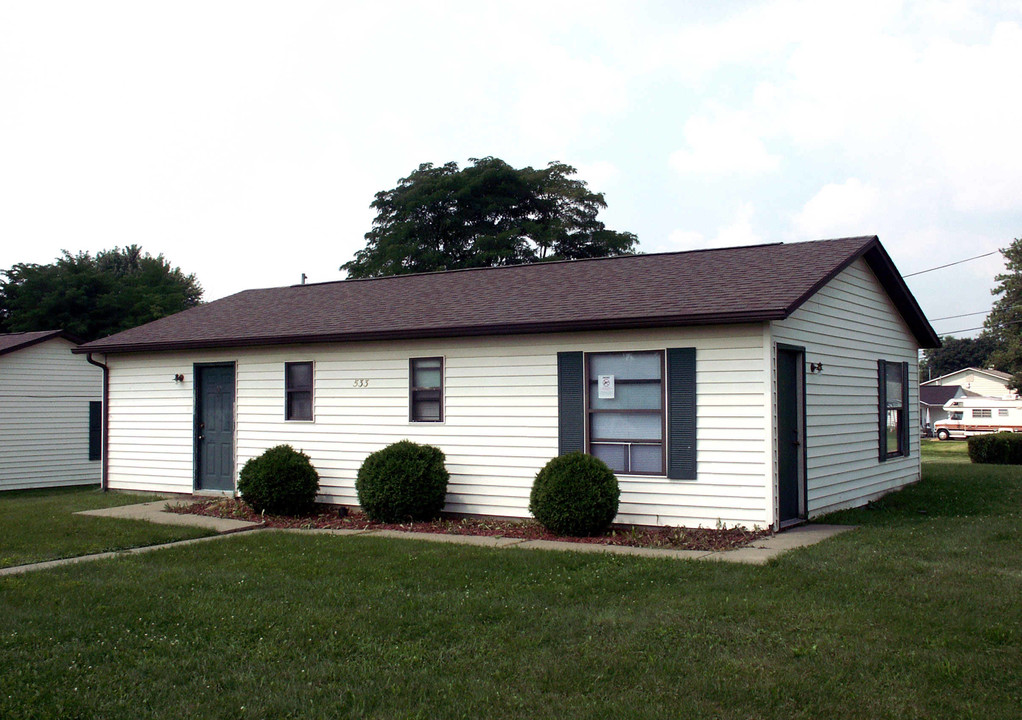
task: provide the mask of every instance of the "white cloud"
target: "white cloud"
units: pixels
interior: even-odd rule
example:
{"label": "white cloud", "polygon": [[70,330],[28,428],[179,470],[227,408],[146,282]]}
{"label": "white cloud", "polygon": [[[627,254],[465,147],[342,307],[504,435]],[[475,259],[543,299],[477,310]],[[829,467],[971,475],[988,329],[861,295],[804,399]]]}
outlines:
{"label": "white cloud", "polygon": [[[802,0],[782,0],[747,4],[739,11],[730,13],[716,22],[695,22],[686,24],[675,31],[663,33],[658,41],[640,49],[651,65],[670,67],[682,77],[696,85],[708,82],[712,73],[738,66],[745,72],[762,72],[785,60],[792,49],[814,38],[820,38],[827,42],[835,36],[844,36],[853,41],[869,34],[872,29],[887,22],[898,11],[898,4],[885,0],[861,0],[855,3],[817,2]],[[722,3],[723,8],[733,7]]]}
{"label": "white cloud", "polygon": [[781,157],[769,152],[751,120],[742,114],[717,113],[713,118],[702,115],[691,118],[685,125],[684,132],[686,147],[671,153],[669,161],[672,168],[682,174],[719,176],[736,175],[753,175],[775,171],[781,165]]}
{"label": "white cloud", "polygon": [[590,190],[597,192],[605,192],[614,182],[620,174],[620,168],[614,163],[607,161],[596,161],[591,163],[574,163],[578,173],[576,177],[586,182]]}
{"label": "white cloud", "polygon": [[[374,192],[392,187],[422,162],[443,163],[494,154],[517,166],[560,160],[574,164],[594,190],[608,192],[607,225],[638,233],[645,251],[876,232],[905,270],[961,258],[961,246],[1005,246],[1022,228],[1022,94],[1022,9],[1018,2],[979,3],[966,0],[869,0],[853,3],[758,0],[743,3],[531,2],[512,6],[455,0],[364,4],[180,2],[169,11],[147,3],[65,2],[0,4],[0,265],[51,261],[62,247],[93,250],[136,241],[198,275],[213,297],[246,287],[341,277],[335,269],[365,243]],[[954,290],[984,295],[990,288],[979,279]],[[933,301],[948,302],[946,282]]]}
{"label": "white cloud", "polygon": [[703,249],[708,248],[761,244],[763,240],[753,227],[752,220],[755,211],[751,204],[745,203],[736,210],[730,222],[717,228],[712,238],[696,231],[677,229],[669,233],[667,243],[652,247],[651,252],[664,252]]}
{"label": "white cloud", "polygon": [[845,183],[825,185],[793,218],[794,225],[805,239],[817,239],[825,237],[853,236],[871,234],[876,231],[877,215],[880,204],[880,190],[851,177]]}

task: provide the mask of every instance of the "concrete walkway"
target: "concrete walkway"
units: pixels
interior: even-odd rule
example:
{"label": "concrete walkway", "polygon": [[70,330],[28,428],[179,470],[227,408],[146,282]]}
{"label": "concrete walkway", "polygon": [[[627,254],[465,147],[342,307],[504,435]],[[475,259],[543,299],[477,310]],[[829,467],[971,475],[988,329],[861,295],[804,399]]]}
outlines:
{"label": "concrete walkway", "polygon": [[[505,548],[603,553],[659,558],[705,560],[761,565],[789,550],[812,545],[854,528],[854,526],[810,525],[799,526],[757,541],[745,547],[727,551],[699,551],[619,546],[563,541],[529,540],[502,537],[403,532],[391,530],[332,530],[298,529],[277,531],[305,534],[311,533],[344,536],[371,536],[440,542],[505,549]],[[190,502],[186,500],[162,500],[154,502],[78,512],[83,515],[143,520],[162,524],[195,526],[213,530],[219,534],[208,537],[50,561],[0,569],[0,577],[84,562],[209,541],[233,533],[261,528],[261,524],[245,521],[166,512],[167,504]]]}
{"label": "concrete walkway", "polygon": [[199,527],[213,530],[220,534],[224,534],[261,527],[259,523],[240,520],[218,518],[191,514],[179,514],[165,511],[168,506],[189,504],[193,501],[189,499],[167,499],[135,505],[127,505],[79,512],[74,514],[102,517],[143,520],[160,524]]}

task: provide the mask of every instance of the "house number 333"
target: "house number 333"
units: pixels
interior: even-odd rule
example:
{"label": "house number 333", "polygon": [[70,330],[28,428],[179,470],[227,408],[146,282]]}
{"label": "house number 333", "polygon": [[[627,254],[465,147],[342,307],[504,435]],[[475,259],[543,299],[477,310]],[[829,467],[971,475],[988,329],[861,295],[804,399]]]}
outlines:
{"label": "house number 333", "polygon": [[369,386],[369,379],[361,378],[363,379],[355,379],[353,382],[353,386],[356,388],[365,388]]}

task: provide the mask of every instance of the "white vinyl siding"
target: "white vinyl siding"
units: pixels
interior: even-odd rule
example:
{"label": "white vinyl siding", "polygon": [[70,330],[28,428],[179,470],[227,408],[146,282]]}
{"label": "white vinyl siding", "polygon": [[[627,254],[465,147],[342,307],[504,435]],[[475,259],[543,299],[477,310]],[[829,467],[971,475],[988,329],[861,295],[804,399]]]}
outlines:
{"label": "white vinyl siding", "polygon": [[72,342],[56,337],[49,340],[0,356],[0,490],[53,487],[99,483],[101,479],[101,461],[89,461],[89,403],[102,400],[102,371],[88,363],[85,356],[71,354]]}
{"label": "white vinyl siding", "polygon": [[[683,526],[768,525],[773,521],[766,479],[770,462],[768,372],[764,324],[679,329],[340,344],[110,356],[110,487],[114,488],[192,492],[192,444],[193,362],[237,362],[236,468],[274,444],[287,443],[309,454],[321,477],[321,501],[357,505],[354,480],[365,455],[402,439],[435,445],[445,452],[451,477],[446,511],[527,518],[528,498],[535,473],[557,453],[557,351],[614,352],[696,347],[698,480],[670,480],[662,476],[622,476],[619,522]],[[444,357],[444,423],[409,422],[409,358]],[[285,423],[280,412],[285,398],[281,364],[294,360],[315,362],[315,423]],[[175,373],[184,373],[185,383],[172,382]]]}
{"label": "white vinyl siding", "polygon": [[[806,363],[823,363],[822,373],[806,372],[808,512],[811,517],[840,508],[859,505],[920,478],[919,443],[917,342],[865,261],[860,259],[853,263],[794,312],[788,319],[771,323],[773,341],[806,347]],[[905,410],[909,431],[909,456],[879,461],[878,377],[877,360],[908,363],[909,405]]]}

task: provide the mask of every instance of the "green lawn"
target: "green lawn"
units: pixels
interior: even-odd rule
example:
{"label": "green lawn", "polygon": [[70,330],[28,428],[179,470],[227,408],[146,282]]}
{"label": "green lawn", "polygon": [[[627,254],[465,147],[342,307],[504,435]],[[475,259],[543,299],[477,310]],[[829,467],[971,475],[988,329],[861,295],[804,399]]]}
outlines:
{"label": "green lawn", "polygon": [[1018,468],[927,463],[922,482],[869,507],[823,519],[861,524],[858,530],[779,558],[763,567],[554,552],[498,550],[384,538],[264,533],[238,534],[220,541],[0,579],[0,717],[208,718],[291,717],[454,718],[1018,718],[1022,711],[1022,473]]}
{"label": "green lawn", "polygon": [[213,534],[206,530],[184,527],[157,525],[147,522],[73,515],[74,512],[152,501],[152,496],[123,494],[112,492],[103,493],[95,486],[56,489],[0,492],[0,568],[42,561],[167,542]]}
{"label": "green lawn", "polygon": [[921,442],[921,462],[964,463],[969,463],[967,442],[963,440],[951,440],[945,441],[923,438]]}

